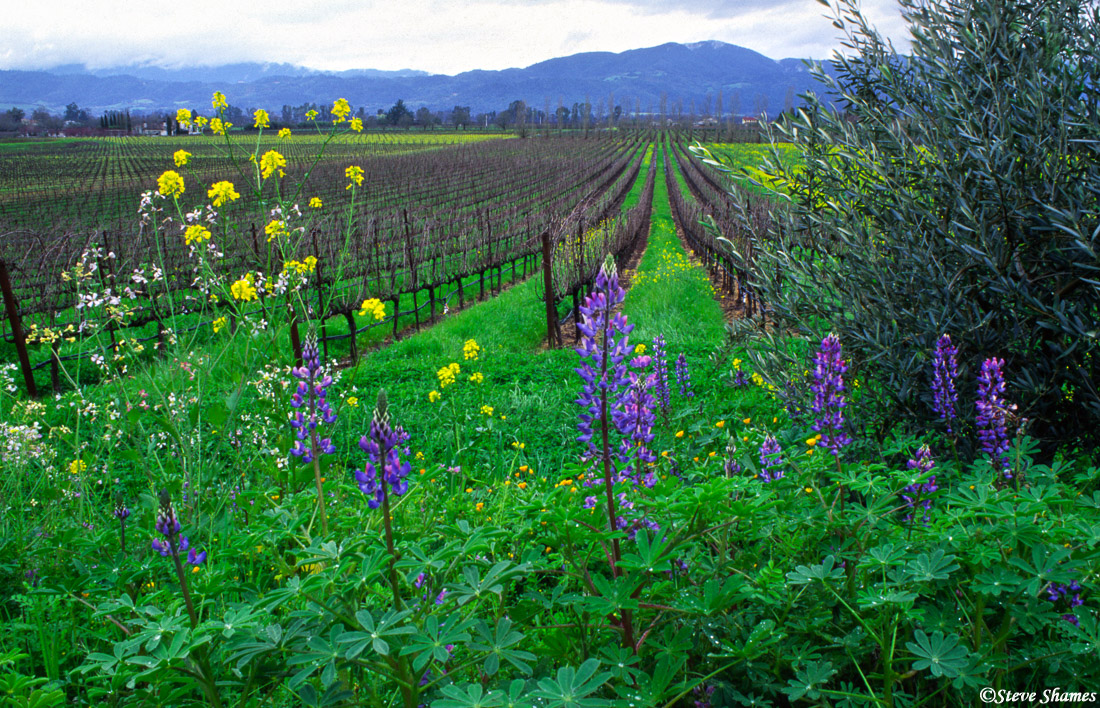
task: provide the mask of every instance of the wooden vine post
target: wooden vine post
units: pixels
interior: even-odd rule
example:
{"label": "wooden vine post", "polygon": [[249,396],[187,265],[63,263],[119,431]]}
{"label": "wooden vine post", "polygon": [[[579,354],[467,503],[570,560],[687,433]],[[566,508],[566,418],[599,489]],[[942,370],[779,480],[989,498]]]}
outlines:
{"label": "wooden vine post", "polygon": [[12,287],[6,262],[0,259],[0,289],[2,293],[8,318],[10,322],[19,360],[29,395],[33,398],[38,398],[38,393],[28,355],[25,336],[22,327],[17,304]]}
{"label": "wooden vine post", "polygon": [[543,269],[547,327],[547,336],[548,346],[553,349],[561,346],[560,330],[558,329],[556,305],[554,295],[552,273],[550,233],[544,230],[541,237],[542,241]]}

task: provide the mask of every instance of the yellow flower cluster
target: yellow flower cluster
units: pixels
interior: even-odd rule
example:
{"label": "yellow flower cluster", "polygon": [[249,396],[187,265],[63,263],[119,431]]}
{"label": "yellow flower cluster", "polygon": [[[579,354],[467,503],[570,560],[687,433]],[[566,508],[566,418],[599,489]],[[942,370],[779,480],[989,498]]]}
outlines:
{"label": "yellow flower cluster", "polygon": [[185,190],[185,186],[182,177],[176,171],[165,171],[158,179],[158,188],[161,194],[165,196],[180,196]]}
{"label": "yellow flower cluster", "polygon": [[474,339],[470,339],[465,342],[463,350],[465,360],[478,360],[481,348]]}
{"label": "yellow flower cluster", "polygon": [[481,414],[483,414],[489,417],[493,417],[494,409],[492,406],[482,405],[480,410]]}
{"label": "yellow flower cluster", "polygon": [[340,98],[335,101],[331,112],[335,120],[334,122],[338,124],[345,121],[351,112],[351,108],[349,103],[345,98]]}
{"label": "yellow flower cluster", "polygon": [[177,167],[182,167],[188,164],[192,155],[188,152],[182,149],[177,151],[173,154],[174,162]]}
{"label": "yellow flower cluster", "polygon": [[346,176],[350,181],[346,189],[350,190],[355,186],[361,186],[364,179],[364,172],[362,168],[358,166],[348,166],[345,171]]}
{"label": "yellow flower cluster", "polygon": [[312,197],[307,205],[312,208],[321,208],[323,205],[321,198],[317,197]]}
{"label": "yellow flower cluster", "polygon": [[359,118],[353,118],[350,122],[350,128],[355,132],[362,132],[363,128],[363,121]]}
{"label": "yellow flower cluster", "polygon": [[293,271],[303,275],[314,272],[318,261],[315,256],[310,255],[301,262],[294,260],[286,261],[283,266],[283,272],[285,273]]}
{"label": "yellow flower cluster", "polygon": [[228,121],[224,121],[220,118],[214,118],[210,120],[210,128],[215,135],[225,135],[228,130],[234,125]]}
{"label": "yellow flower cluster", "polygon": [[192,122],[192,112],[188,109],[177,109],[176,119],[178,123],[185,127],[189,127]]}
{"label": "yellow flower cluster", "polygon": [[211,232],[203,226],[199,225],[192,225],[187,228],[184,235],[186,245],[198,245],[211,238]]}
{"label": "yellow flower cluster", "polygon": [[306,114],[306,118],[309,122],[315,120],[318,115],[318,111],[310,109]]}
{"label": "yellow flower cluster", "polygon": [[484,377],[481,372],[476,372],[469,377],[469,381],[479,384],[483,383]]}
{"label": "yellow flower cluster", "polygon": [[646,346],[644,343],[640,343],[634,347],[634,355],[643,355],[646,350]]}
{"label": "yellow flower cluster", "polygon": [[285,236],[288,234],[285,221],[276,219],[274,219],[265,226],[265,233],[267,236],[267,243],[278,237]]}
{"label": "yellow flower cluster", "polygon": [[236,200],[241,196],[235,190],[233,183],[226,181],[220,181],[213,184],[208,191],[208,197],[213,198],[213,206],[220,207],[228,201],[232,201]]}
{"label": "yellow flower cluster", "polygon": [[212,322],[212,328],[214,333],[217,334],[220,330],[226,326],[227,322],[226,317],[223,316],[216,319]]}
{"label": "yellow flower cluster", "polygon": [[269,116],[268,112],[263,109],[257,109],[254,113],[254,127],[262,129],[270,127]]}
{"label": "yellow flower cluster", "polygon": [[212,98],[212,106],[214,110],[227,109],[228,106],[225,95],[219,91],[214,91]]}
{"label": "yellow flower cluster", "polygon": [[363,300],[358,314],[362,317],[369,314],[379,321],[385,318],[385,307],[381,300],[374,298]]}
{"label": "yellow flower cluster", "polygon": [[236,300],[246,302],[257,299],[258,295],[253,281],[254,279],[252,274],[247,274],[246,276],[234,282],[231,286],[230,290],[232,297]]}
{"label": "yellow flower cluster", "polygon": [[291,129],[284,127],[279,130],[277,134],[279,138],[287,138],[291,137],[292,133]]}
{"label": "yellow flower cluster", "polygon": [[436,371],[439,380],[441,389],[444,389],[455,382],[455,378],[461,369],[457,363],[452,363]]}
{"label": "yellow flower cluster", "polygon": [[440,392],[436,390],[432,390],[429,394],[429,401],[433,403],[438,401],[441,397]]}
{"label": "yellow flower cluster", "polygon": [[351,407],[355,408],[359,406],[358,405],[359,400],[356,396],[351,396],[346,399],[346,403]]}
{"label": "yellow flower cluster", "polygon": [[261,157],[260,162],[261,174],[264,179],[268,178],[277,171],[280,177],[286,176],[284,169],[287,164],[286,159],[278,152],[273,150],[269,150]]}
{"label": "yellow flower cluster", "polygon": [[78,459],[74,459],[69,466],[69,473],[74,476],[82,473],[86,471],[87,467],[86,463]]}

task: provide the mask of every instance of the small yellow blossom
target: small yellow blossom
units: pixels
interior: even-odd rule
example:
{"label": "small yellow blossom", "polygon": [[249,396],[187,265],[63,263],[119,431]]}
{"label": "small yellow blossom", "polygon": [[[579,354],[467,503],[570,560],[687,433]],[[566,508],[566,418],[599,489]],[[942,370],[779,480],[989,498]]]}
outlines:
{"label": "small yellow blossom", "polygon": [[481,413],[489,417],[492,417],[494,410],[493,406],[483,405],[480,410]]}
{"label": "small yellow blossom", "polygon": [[351,107],[347,100],[343,98],[340,98],[335,101],[331,112],[334,118],[334,122],[338,124],[345,121],[351,112]]}
{"label": "small yellow blossom", "polygon": [[752,419],[750,418],[744,418],[742,422],[747,425],[750,424]]}
{"label": "small yellow blossom", "polygon": [[725,420],[721,420],[717,422],[716,422],[715,426],[718,428],[724,428],[725,424]]}
{"label": "small yellow blossom", "polygon": [[358,397],[352,396],[347,398],[346,403],[350,406],[354,408],[358,407]]}
{"label": "small yellow blossom", "polygon": [[385,306],[383,302],[377,298],[370,298],[364,300],[361,305],[358,315],[362,317],[370,314],[376,321],[380,321],[385,318]]}
{"label": "small yellow blossom", "polygon": [[268,112],[263,109],[257,109],[254,113],[254,122],[253,127],[259,128],[261,129],[270,127],[269,116]]}
{"label": "small yellow blossom", "polygon": [[363,121],[359,118],[353,118],[350,122],[350,127],[352,131],[357,132],[362,132],[363,128]]}
{"label": "small yellow blossom", "polygon": [[313,121],[318,115],[318,111],[310,109],[306,114],[306,119],[309,121]]}
{"label": "small yellow blossom", "polygon": [[682,429],[675,434],[676,439],[677,438],[683,438],[684,434],[684,432]]}
{"label": "small yellow blossom", "polygon": [[173,154],[174,162],[177,167],[182,167],[188,164],[192,154],[182,149],[177,151]]}
{"label": "small yellow blossom", "polygon": [[641,355],[645,353],[646,349],[646,345],[644,343],[640,343],[634,347],[634,355]]}
{"label": "small yellow blossom", "polygon": [[196,116],[193,121],[195,125],[201,129],[205,127],[208,123],[208,119],[203,116]]}
{"label": "small yellow blossom", "polygon": [[69,473],[74,476],[82,473],[86,471],[87,467],[86,463],[78,459],[74,459],[69,466]]}
{"label": "small yellow blossom", "polygon": [[307,205],[312,208],[321,208],[323,205],[322,199],[318,197],[312,197]]}
{"label": "small yellow blossom", "polygon": [[348,166],[345,171],[345,175],[350,181],[346,188],[348,190],[352,189],[355,186],[361,186],[364,179],[364,172],[362,168],[358,166]]}
{"label": "small yellow blossom", "polygon": [[208,191],[208,197],[213,199],[213,207],[220,207],[228,201],[234,201],[240,198],[240,194],[236,192],[233,183],[226,181],[220,181],[212,184]]}
{"label": "small yellow blossom", "polygon": [[436,390],[432,390],[429,394],[429,401],[433,403],[438,401],[441,397],[440,392]]}
{"label": "small yellow blossom", "polygon": [[474,339],[470,339],[465,342],[463,350],[464,358],[467,360],[477,360],[479,357],[480,347]]}
{"label": "small yellow blossom", "polygon": [[291,129],[284,127],[278,131],[277,136],[284,139],[291,137],[292,133]]}
{"label": "small yellow blossom", "polygon": [[181,176],[176,171],[165,171],[158,179],[158,188],[160,193],[165,196],[180,196],[185,190],[185,185]]}
{"label": "small yellow blossom", "polygon": [[178,123],[185,127],[189,127],[192,122],[192,114],[190,110],[181,108],[177,110],[176,119]]}
{"label": "small yellow blossom", "polygon": [[214,91],[212,98],[212,106],[214,110],[224,109],[228,108],[228,106],[225,95],[219,91]]}
{"label": "small yellow blossom", "polygon": [[805,493],[809,494],[813,492],[813,488],[809,486],[808,486],[804,488]]}
{"label": "small yellow blossom", "polygon": [[484,506],[484,502],[478,502],[475,506],[475,510],[479,512],[483,510]]}
{"label": "small yellow blossom", "polygon": [[285,221],[276,219],[274,219],[265,226],[265,233],[267,236],[267,243],[278,237],[288,235]]}
{"label": "small yellow blossom", "polygon": [[258,295],[253,282],[253,276],[249,274],[244,277],[234,282],[231,286],[230,292],[234,299],[246,302],[257,299]]}
{"label": "small yellow blossom", "polygon": [[268,150],[260,159],[261,175],[265,180],[277,171],[280,177],[286,176],[284,169],[287,165],[287,161],[279,152],[272,150]]}
{"label": "small yellow blossom", "polygon": [[476,372],[469,377],[469,381],[479,384],[483,383],[484,377],[481,372]]}
{"label": "small yellow blossom", "polygon": [[184,235],[186,245],[197,245],[211,238],[211,232],[203,226],[199,225],[192,225],[187,228]]}
{"label": "small yellow blossom", "polygon": [[457,363],[452,363],[437,370],[437,376],[440,382],[440,388],[443,389],[455,382],[455,378],[461,369]]}
{"label": "small yellow blossom", "polygon": [[225,135],[228,130],[232,128],[233,124],[220,118],[212,118],[210,121],[210,128],[215,135]]}
{"label": "small yellow blossom", "polygon": [[526,489],[527,487],[527,483],[525,482],[518,482],[516,486],[521,489]]}
{"label": "small yellow blossom", "polygon": [[216,319],[212,322],[212,329],[216,335],[220,330],[226,326],[227,322],[226,317],[223,316]]}

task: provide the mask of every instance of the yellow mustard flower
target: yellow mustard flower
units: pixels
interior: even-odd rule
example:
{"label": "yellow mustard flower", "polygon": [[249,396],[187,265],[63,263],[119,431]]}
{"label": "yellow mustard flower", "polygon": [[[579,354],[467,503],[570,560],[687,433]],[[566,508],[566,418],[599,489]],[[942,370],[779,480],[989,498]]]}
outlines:
{"label": "yellow mustard flower", "polygon": [[363,128],[363,121],[359,118],[353,118],[350,122],[350,128],[355,132],[362,132]]}
{"label": "yellow mustard flower", "polygon": [[331,112],[335,120],[334,122],[338,124],[345,121],[351,112],[351,108],[349,103],[345,98],[340,98],[335,101]]}
{"label": "yellow mustard flower", "polygon": [[284,127],[279,130],[277,134],[279,138],[283,138],[283,139],[291,137],[292,133],[291,128]]}
{"label": "yellow mustard flower", "polygon": [[158,188],[161,194],[165,196],[180,196],[185,190],[185,185],[181,176],[176,171],[165,171],[158,179]]}
{"label": "yellow mustard flower", "polygon": [[476,372],[469,377],[469,381],[479,384],[483,383],[484,377],[481,372]]}
{"label": "yellow mustard flower", "polygon": [[269,116],[268,112],[263,109],[257,109],[254,113],[254,122],[253,127],[259,128],[261,129],[270,127]]}
{"label": "yellow mustard flower", "polygon": [[228,108],[228,106],[225,95],[219,91],[214,91],[212,98],[212,106],[214,110],[224,109]]}
{"label": "yellow mustard flower", "polygon": [[187,228],[184,235],[186,245],[198,245],[211,238],[211,232],[203,226],[199,225],[192,225]]}
{"label": "yellow mustard flower", "polygon": [[74,459],[69,466],[69,473],[74,476],[82,473],[86,471],[87,467],[86,463],[83,461],[78,459]]}
{"label": "yellow mustard flower", "polygon": [[220,181],[212,184],[208,191],[208,197],[213,199],[213,206],[220,207],[228,201],[235,201],[241,196],[235,190],[233,183],[226,181]]}
{"label": "yellow mustard flower", "polygon": [[220,118],[212,118],[210,121],[210,127],[215,135],[225,135],[228,130],[234,125],[231,122],[225,121]]}
{"label": "yellow mustard flower", "polygon": [[369,314],[374,317],[378,322],[385,318],[385,307],[383,302],[376,298],[371,298],[363,301],[360,308],[359,316],[365,316]]}
{"label": "yellow mustard flower", "polygon": [[429,401],[433,403],[438,401],[442,397],[438,390],[432,390],[429,394]]}
{"label": "yellow mustard flower", "polygon": [[350,181],[346,189],[350,190],[355,186],[361,186],[364,179],[364,172],[362,168],[358,166],[348,166],[345,171],[345,175]]}
{"label": "yellow mustard flower", "polygon": [[287,164],[286,159],[278,152],[274,150],[269,150],[261,157],[260,162],[261,174],[264,179],[268,178],[277,171],[280,177],[286,176],[284,169]]}
{"label": "yellow mustard flower", "polygon": [[208,119],[203,116],[198,116],[193,119],[194,124],[200,128],[204,128],[208,123]]}
{"label": "yellow mustard flower", "polygon": [[489,417],[492,417],[494,410],[493,406],[483,405],[480,410],[481,413]]}
{"label": "yellow mustard flower", "polygon": [[634,355],[643,355],[646,350],[646,346],[644,343],[640,343],[634,347]]}
{"label": "yellow mustard flower", "polygon": [[323,205],[322,199],[318,197],[312,197],[307,205],[312,208],[321,208]]}
{"label": "yellow mustard flower", "polygon": [[182,149],[177,151],[173,154],[174,162],[177,167],[182,167],[188,164],[192,155],[188,152]]}
{"label": "yellow mustard flower", "polygon": [[315,256],[311,255],[306,257],[302,264],[302,268],[299,268],[299,273],[303,274],[307,272],[311,273],[315,271],[318,261]]}
{"label": "yellow mustard flower", "polygon": [[212,323],[212,328],[214,333],[216,334],[227,325],[227,320],[225,316],[215,319]]}
{"label": "yellow mustard flower", "polygon": [[246,302],[257,299],[258,296],[257,291],[253,283],[253,276],[249,274],[233,283],[230,290],[232,297],[236,300]]}
{"label": "yellow mustard flower", "polygon": [[265,226],[265,233],[267,236],[267,243],[278,237],[287,235],[286,221],[274,219]]}
{"label": "yellow mustard flower", "polygon": [[188,109],[181,108],[177,110],[176,119],[178,123],[185,127],[189,127],[192,122],[192,112]]}
{"label": "yellow mustard flower", "polygon": [[354,396],[346,398],[346,403],[353,408],[358,407],[358,398]]}
{"label": "yellow mustard flower", "polygon": [[481,348],[474,339],[470,339],[465,342],[463,349],[464,357],[467,360],[478,360]]}
{"label": "yellow mustard flower", "polygon": [[444,389],[455,382],[455,378],[459,372],[460,368],[457,363],[452,363],[437,370],[437,376],[440,382],[440,388]]}
{"label": "yellow mustard flower", "polygon": [[306,114],[306,119],[309,121],[313,121],[318,115],[318,111],[310,109]]}

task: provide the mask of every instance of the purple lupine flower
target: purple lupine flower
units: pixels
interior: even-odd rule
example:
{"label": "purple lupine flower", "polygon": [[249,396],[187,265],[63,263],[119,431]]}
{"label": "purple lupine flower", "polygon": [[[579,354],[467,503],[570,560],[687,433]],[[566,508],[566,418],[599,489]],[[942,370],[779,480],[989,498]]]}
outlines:
{"label": "purple lupine flower", "polygon": [[[1077,608],[1085,603],[1080,597],[1081,585],[1075,580],[1068,584],[1053,583],[1047,588],[1048,600],[1053,603],[1057,603],[1063,600],[1067,602],[1069,609]],[[1062,614],[1062,619],[1079,627],[1079,620],[1075,614],[1071,613]]]}
{"label": "purple lupine flower", "polygon": [[948,433],[954,433],[953,422],[957,416],[955,406],[958,399],[955,384],[957,376],[957,348],[952,343],[949,334],[944,334],[937,341],[933,364],[933,408],[946,423]]}
{"label": "purple lupine flower", "polygon": [[188,537],[180,535],[181,526],[167,490],[162,490],[159,495],[160,505],[157,515],[155,525],[155,530],[164,536],[163,540],[154,538],[151,543],[152,549],[157,552],[163,557],[171,556],[177,559],[181,553],[190,550],[188,557],[189,561],[192,557],[200,558],[199,563],[205,560],[206,552],[198,553],[190,546]]}
{"label": "purple lupine flower", "polygon": [[301,458],[303,463],[309,463],[322,454],[332,454],[336,451],[330,437],[319,437],[318,428],[320,424],[332,424],[337,418],[326,399],[327,388],[332,384],[332,377],[324,374],[319,359],[319,352],[315,334],[311,333],[307,338],[303,351],[303,365],[292,369],[291,374],[299,380],[297,390],[292,396],[291,407],[298,409],[290,425],[297,430],[295,445],[290,454]]}
{"label": "purple lupine flower", "polygon": [[658,335],[652,340],[653,350],[653,360],[655,381],[654,390],[656,400],[663,414],[667,415],[670,408],[670,392],[668,372],[667,352],[663,335]]}
{"label": "purple lupine flower", "polygon": [[716,690],[714,685],[696,685],[692,691],[694,699],[693,704],[694,708],[711,708],[710,700]]}
{"label": "purple lupine flower", "polygon": [[575,402],[587,410],[579,416],[577,440],[588,444],[590,456],[598,452],[592,440],[594,433],[593,424],[601,419],[601,402],[609,411],[620,392],[628,383],[626,360],[629,350],[628,335],[633,329],[623,314],[612,314],[613,309],[625,300],[625,291],[620,285],[614,262],[610,257],[604,264],[596,278],[594,290],[579,308],[581,319],[577,326],[583,337],[576,351],[581,358],[581,365],[575,370],[584,382],[582,393]]}
{"label": "purple lupine flower", "polygon": [[368,435],[360,438],[359,447],[370,456],[363,469],[355,474],[360,489],[368,498],[368,506],[372,509],[378,509],[389,494],[400,496],[407,491],[408,485],[405,479],[411,470],[410,462],[401,460],[402,453],[408,455],[408,449],[401,446],[410,437],[401,426],[391,427],[387,401],[384,391],[380,391]]}
{"label": "purple lupine flower", "polygon": [[189,551],[187,559],[189,563],[194,566],[198,566],[205,562],[207,555],[207,551],[198,552],[193,548]]}
{"label": "purple lupine flower", "polygon": [[630,366],[636,370],[628,373],[628,383],[612,415],[612,420],[621,435],[619,458],[626,471],[632,466],[636,474],[640,475],[645,464],[654,464],[658,458],[647,446],[654,438],[652,428],[655,421],[654,406],[655,401],[650,392],[655,384],[655,375],[645,373],[652,359],[647,356],[639,356],[630,361]]}
{"label": "purple lupine flower", "polygon": [[116,497],[115,505],[112,513],[117,520],[123,521],[131,515],[131,511],[125,504],[121,492]]}
{"label": "purple lupine flower", "polygon": [[776,469],[784,463],[781,454],[781,449],[775,437],[769,434],[765,439],[759,450],[759,459],[761,467],[759,477],[765,483],[779,479],[783,477],[783,473],[781,469]]}
{"label": "purple lupine flower", "polygon": [[689,369],[685,355],[681,352],[675,361],[675,372],[681,395],[689,399],[694,397]]}
{"label": "purple lupine flower", "polygon": [[[906,486],[901,495],[908,508],[923,507],[923,515],[922,522],[926,524],[929,520],[929,512],[931,504],[930,494],[938,490],[935,475],[922,482]],[[927,445],[922,445],[917,451],[915,458],[909,460],[906,467],[910,470],[917,470],[922,474],[930,472],[935,466],[935,462]],[[912,520],[912,514],[905,516],[906,521]]]}
{"label": "purple lupine flower", "polygon": [[994,357],[984,361],[978,379],[978,397],[976,403],[976,419],[979,439],[994,468],[1001,471],[1006,479],[1011,479],[1012,475],[1007,454],[1009,447],[1007,428],[1008,413],[1015,410],[1015,405],[1008,404],[1004,398],[1005,386],[1002,370],[1005,361]]}
{"label": "purple lupine flower", "polygon": [[814,398],[811,410],[817,415],[813,430],[822,434],[822,443],[834,456],[838,456],[841,448],[852,441],[842,430],[844,421],[843,410],[847,406],[844,394],[846,388],[842,377],[848,368],[842,357],[840,339],[834,334],[830,334],[822,340],[820,349],[815,355],[815,364],[812,374],[814,379],[811,388]]}

